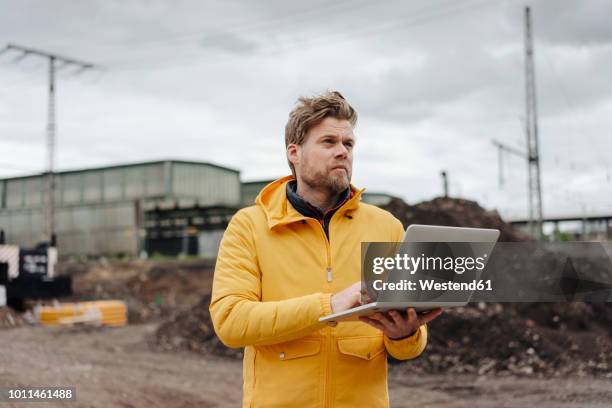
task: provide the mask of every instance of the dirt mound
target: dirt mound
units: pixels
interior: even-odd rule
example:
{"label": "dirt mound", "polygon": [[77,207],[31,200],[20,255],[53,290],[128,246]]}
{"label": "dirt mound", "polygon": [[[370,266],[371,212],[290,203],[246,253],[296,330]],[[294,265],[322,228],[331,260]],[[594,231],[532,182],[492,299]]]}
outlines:
{"label": "dirt mound", "polygon": [[381,207],[388,211],[401,221],[405,229],[412,224],[444,225],[451,226],[483,228],[493,228],[501,230],[500,241],[509,242],[523,241],[530,239],[509,224],[504,222],[497,211],[488,211],[484,209],[476,202],[463,199],[438,197],[432,200],[419,203],[415,205],[410,205],[397,198],[392,199],[387,205]]}
{"label": "dirt mound", "polygon": [[[531,305],[503,304],[483,305],[451,310],[430,324],[429,340],[426,352],[419,358],[407,364],[400,363],[393,368],[398,371],[437,373],[471,373],[481,375],[495,373],[503,375],[534,375],[544,377],[574,375],[594,375],[612,379],[612,339],[608,335],[606,327],[595,324],[588,328],[570,330],[574,322],[573,316],[591,312],[589,306],[581,303],[553,304],[558,313],[553,316],[549,325],[541,325],[530,317],[529,309]],[[548,304],[535,305],[549,313]],[[612,308],[607,308],[608,315],[612,312]]]}
{"label": "dirt mound", "polygon": [[[545,375],[584,374],[607,375],[612,371],[612,304],[558,303],[488,303],[448,311],[432,324],[427,352],[410,364],[399,364],[398,369],[402,370],[433,373],[446,372],[485,374],[491,372],[530,375]],[[462,199],[440,197],[411,206],[400,199],[395,199],[383,207],[401,221],[405,227],[415,223],[422,224],[500,229],[502,242],[528,241],[529,237],[503,221],[497,211],[488,211],[473,201]],[[541,260],[541,272],[553,270],[557,259],[552,253]],[[514,267],[523,268],[524,259],[514,259]]]}
{"label": "dirt mound", "polygon": [[[481,375],[491,374],[548,377],[572,375],[584,376],[589,375],[612,378],[612,339],[607,332],[608,327],[599,323],[599,318],[591,318],[587,327],[579,317],[593,314],[592,306],[581,303],[555,304],[481,304],[449,310],[430,325],[428,345],[425,354],[407,363],[392,360],[392,370],[402,373],[467,373]],[[242,358],[242,350],[226,348],[215,335],[208,308],[211,297],[207,296],[189,311],[175,314],[159,327],[149,341],[151,349],[167,351],[189,351],[207,355],[215,355],[238,359]],[[606,316],[612,315],[612,305],[604,305]]]}
{"label": "dirt mound", "polygon": [[77,301],[88,300],[117,299],[126,301],[128,308],[128,319],[132,324],[167,317],[179,311],[187,310],[198,302],[202,296],[211,292],[214,261],[206,260],[174,261],[151,261],[139,260],[120,262],[110,262],[103,260],[82,264],[62,264],[61,273],[72,273],[74,294],[69,300]]}
{"label": "dirt mound", "polygon": [[167,351],[191,351],[203,354],[219,355],[234,358],[242,358],[243,353],[241,349],[233,349],[225,347],[220,341],[215,334],[208,308],[210,301],[210,295],[207,295],[196,305],[188,311],[171,316],[168,320],[159,327],[150,340],[150,344],[152,348]]}

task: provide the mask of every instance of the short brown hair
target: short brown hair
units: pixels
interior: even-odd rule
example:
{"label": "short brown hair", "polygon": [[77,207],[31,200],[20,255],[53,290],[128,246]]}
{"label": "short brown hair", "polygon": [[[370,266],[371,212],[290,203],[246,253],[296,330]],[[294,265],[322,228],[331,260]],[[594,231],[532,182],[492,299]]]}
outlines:
{"label": "short brown hair", "polygon": [[[300,97],[294,109],[290,112],[288,121],[285,128],[285,145],[294,144],[300,145],[304,143],[306,135],[310,128],[318,124],[327,117],[348,120],[354,128],[357,122],[357,113],[339,91],[326,91],[325,93],[311,97]],[[292,172],[295,177],[295,170],[293,164],[288,162]]]}

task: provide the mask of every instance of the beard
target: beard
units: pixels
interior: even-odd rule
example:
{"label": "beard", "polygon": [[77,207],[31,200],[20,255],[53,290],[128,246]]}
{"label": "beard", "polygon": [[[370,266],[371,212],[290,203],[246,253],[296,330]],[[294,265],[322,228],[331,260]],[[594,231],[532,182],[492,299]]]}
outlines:
{"label": "beard", "polygon": [[323,189],[334,195],[339,194],[344,191],[349,187],[351,178],[351,172],[343,170],[318,171],[310,169],[302,173],[302,180],[309,188],[317,190]]}

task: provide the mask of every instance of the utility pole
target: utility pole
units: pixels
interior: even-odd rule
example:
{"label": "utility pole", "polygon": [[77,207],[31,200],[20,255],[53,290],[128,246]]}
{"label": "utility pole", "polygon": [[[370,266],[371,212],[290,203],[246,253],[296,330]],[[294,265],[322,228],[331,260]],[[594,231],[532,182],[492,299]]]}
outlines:
{"label": "utility pole", "polygon": [[48,59],[49,64],[48,77],[48,106],[46,148],[47,146],[47,203],[46,226],[46,232],[51,245],[55,245],[56,238],[55,233],[55,180],[54,175],[56,143],[56,86],[55,75],[56,69],[71,65],[80,67],[80,71],[95,68],[94,64],[30,48],[12,44],[8,44],[2,52],[11,51],[15,51],[21,53],[17,60],[21,60],[28,56],[35,56]]}
{"label": "utility pole", "polygon": [[530,235],[541,241],[543,240],[543,231],[542,227],[543,221],[541,184],[541,174],[539,156],[539,146],[538,123],[535,77],[533,41],[530,7],[525,7],[525,86],[526,106],[525,128],[527,143],[527,152],[523,152],[495,140],[491,141],[498,149],[499,181],[500,188],[504,185],[503,168],[503,156],[504,152],[510,153],[526,159],[528,167],[527,175],[528,187],[528,224]]}
{"label": "utility pole", "polygon": [[444,198],[448,198],[448,181],[447,172],[445,171],[441,171],[440,176],[441,174],[443,184]]}
{"label": "utility pole", "polygon": [[536,92],[534,60],[534,52],[532,34],[532,26],[530,8],[525,6],[525,75],[526,97],[526,126],[528,171],[529,213],[529,227],[531,235],[541,240],[543,239],[542,221],[543,219],[541,185],[541,176],[539,156],[539,146],[538,123]]}

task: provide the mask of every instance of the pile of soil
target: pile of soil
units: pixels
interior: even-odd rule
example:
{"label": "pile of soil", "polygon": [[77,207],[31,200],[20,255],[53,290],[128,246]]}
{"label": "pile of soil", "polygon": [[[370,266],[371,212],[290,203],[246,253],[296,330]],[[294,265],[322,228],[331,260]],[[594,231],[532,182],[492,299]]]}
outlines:
{"label": "pile of soil", "polygon": [[133,323],[141,323],[166,318],[178,312],[187,310],[199,302],[202,296],[210,293],[214,268],[214,260],[182,260],[162,261],[138,260],[119,262],[110,262],[103,259],[98,261],[85,263],[67,263],[61,265],[60,273],[72,275],[74,296],[61,301],[77,301],[111,299],[124,300],[128,305],[128,322]]}
{"label": "pile of soil", "polygon": [[391,213],[400,220],[405,228],[412,224],[442,225],[463,227],[486,228],[500,229],[500,241],[507,242],[525,241],[530,238],[509,224],[504,222],[496,210],[488,211],[482,208],[477,202],[463,199],[439,197],[432,200],[410,205],[398,198],[394,198],[387,204],[381,207]]}
{"label": "pile of soil", "polygon": [[161,324],[150,340],[149,345],[154,349],[169,351],[189,351],[201,354],[222,356],[241,359],[243,355],[242,349],[233,349],[225,347],[216,336],[208,309],[210,302],[210,295],[207,295],[196,305],[187,312],[179,313],[173,315],[165,322]]}
{"label": "pile of soil", "polygon": [[[429,325],[429,336],[427,350],[418,358],[408,362],[399,362],[390,358],[393,370],[405,374],[424,373],[466,373],[480,375],[508,375],[550,377],[573,375],[583,376],[590,375],[612,379],[612,334],[608,333],[609,326],[602,324],[601,316],[612,316],[612,305],[598,305],[604,309],[595,313],[592,305],[581,303],[555,304],[480,304],[449,310]],[[208,309],[211,297],[207,296],[189,311],[175,314],[159,327],[149,341],[152,349],[167,351],[188,351],[206,355],[214,355],[237,359],[242,359],[242,350],[226,348],[219,340],[214,333]]]}
{"label": "pile of soil", "polygon": [[[593,312],[590,306],[582,303],[563,304],[482,304],[448,311],[429,325],[429,339],[426,351],[418,358],[409,362],[396,362],[392,369],[402,372],[411,373],[458,373],[536,376],[543,377],[582,376],[589,375],[612,378],[612,339],[604,326],[597,323],[597,319],[591,320],[589,327],[576,327],[586,319],[575,319],[579,315],[587,316]],[[551,309],[555,309],[557,313],[549,318]],[[606,314],[612,314],[612,307],[607,307]]]}
{"label": "pile of soil", "polygon": [[[612,376],[612,304],[556,303],[488,303],[448,311],[432,324],[427,352],[410,364],[400,364],[398,368],[410,371],[434,373],[447,372],[486,374],[492,372],[503,374],[543,375],[588,374]],[[395,199],[383,207],[401,221],[405,228],[412,224],[421,224],[500,229],[500,242],[530,241],[529,237],[503,221],[497,211],[487,211],[473,201],[462,199],[440,197],[411,206],[400,199]],[[552,254],[545,254],[539,261],[542,273],[559,269],[557,264],[559,259]],[[524,259],[505,260],[509,268],[525,268]],[[596,262],[580,262],[582,273],[588,272],[589,266],[593,266],[591,273],[600,269]],[[512,279],[513,274],[508,274],[508,279]]]}

